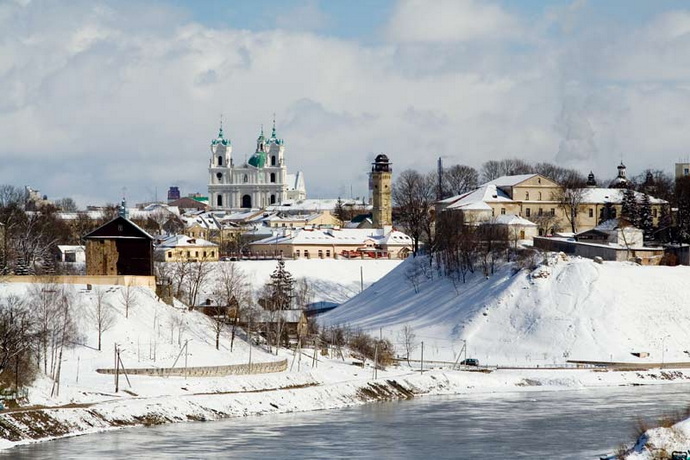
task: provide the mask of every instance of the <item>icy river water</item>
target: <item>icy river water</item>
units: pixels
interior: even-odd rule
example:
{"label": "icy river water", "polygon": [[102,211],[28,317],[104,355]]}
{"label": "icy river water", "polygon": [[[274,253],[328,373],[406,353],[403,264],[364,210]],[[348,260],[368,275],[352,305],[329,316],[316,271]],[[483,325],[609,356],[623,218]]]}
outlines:
{"label": "icy river water", "polygon": [[30,445],[0,452],[0,458],[24,459],[113,458],[139,459],[178,458],[303,459],[307,458],[434,459],[598,459],[600,454],[610,452],[623,442],[631,443],[634,438],[634,425],[637,418],[652,420],[690,405],[690,385],[672,385],[624,387],[552,392],[545,391],[445,397],[429,397],[406,401],[373,404],[336,410],[251,417],[204,423],[188,423],[145,428],[133,428]]}

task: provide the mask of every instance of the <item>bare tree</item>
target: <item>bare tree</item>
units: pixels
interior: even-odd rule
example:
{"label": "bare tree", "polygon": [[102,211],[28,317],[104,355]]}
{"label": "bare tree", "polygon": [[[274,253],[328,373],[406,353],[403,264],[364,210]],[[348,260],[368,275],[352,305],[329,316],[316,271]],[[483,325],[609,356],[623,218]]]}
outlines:
{"label": "bare tree", "polygon": [[137,303],[136,294],[136,288],[131,282],[127,282],[120,290],[120,298],[121,302],[125,309],[125,317],[128,318],[129,309],[135,307]]}
{"label": "bare tree", "polygon": [[398,334],[398,340],[402,347],[405,352],[406,358],[409,364],[410,355],[417,347],[417,342],[416,335],[413,328],[409,324],[405,324]]}
{"label": "bare tree", "polygon": [[95,287],[94,292],[93,302],[86,311],[92,323],[96,328],[98,335],[98,350],[101,351],[102,345],[102,334],[113,327],[116,319],[114,311],[111,305],[105,301],[105,298],[107,291],[100,287]]}
{"label": "bare tree", "polygon": [[214,328],[216,335],[216,349],[219,349],[219,343],[221,330],[230,318],[232,322],[231,343],[230,348],[232,352],[238,323],[243,308],[247,303],[250,297],[249,288],[249,282],[246,275],[241,269],[237,263],[220,264],[217,271],[218,275],[213,292],[217,307],[214,320]]}
{"label": "bare tree", "polygon": [[297,307],[301,309],[306,309],[314,301],[315,293],[313,286],[310,282],[305,276],[296,280],[294,289],[295,297],[295,303]]}
{"label": "bare tree", "polygon": [[444,198],[451,196],[458,195],[468,192],[477,188],[478,184],[478,173],[474,168],[463,165],[454,165],[443,171],[443,184],[442,186]]}
{"label": "bare tree", "polygon": [[414,244],[414,255],[418,253],[420,240],[425,236],[428,244],[432,247],[432,208],[435,201],[435,174],[423,175],[413,170],[405,170],[398,177],[393,186],[392,193],[393,203],[396,208],[397,220],[413,240]]}
{"label": "bare tree", "polygon": [[39,342],[37,352],[39,364],[43,359],[43,365],[44,373],[48,374],[48,366],[49,348],[52,344],[52,330],[59,312],[59,300],[62,294],[62,287],[53,283],[49,283],[44,285],[34,284],[28,289],[30,308],[34,316],[36,322],[39,335]]}
{"label": "bare tree", "polygon": [[16,389],[31,382],[37,369],[36,362],[32,358],[32,353],[40,343],[40,332],[35,318],[30,314],[30,310],[25,306],[20,298],[16,296],[10,296],[0,299],[0,381],[7,385],[14,384]]}
{"label": "bare tree", "polygon": [[186,279],[186,283],[185,288],[187,301],[189,306],[195,306],[197,303],[199,293],[203,290],[209,280],[209,276],[213,269],[212,263],[206,260],[200,260],[189,264],[189,273]]}
{"label": "bare tree", "polygon": [[561,183],[561,187],[553,193],[552,200],[557,202],[560,209],[562,209],[567,220],[570,224],[573,233],[577,232],[577,217],[582,207],[586,194],[585,182],[584,178],[577,174],[573,174]]}
{"label": "bare tree", "polygon": [[505,159],[501,160],[490,160],[484,163],[480,169],[481,182],[488,182],[496,179],[502,176],[511,175],[529,174],[534,172],[534,169],[531,165],[524,161],[519,159]]}

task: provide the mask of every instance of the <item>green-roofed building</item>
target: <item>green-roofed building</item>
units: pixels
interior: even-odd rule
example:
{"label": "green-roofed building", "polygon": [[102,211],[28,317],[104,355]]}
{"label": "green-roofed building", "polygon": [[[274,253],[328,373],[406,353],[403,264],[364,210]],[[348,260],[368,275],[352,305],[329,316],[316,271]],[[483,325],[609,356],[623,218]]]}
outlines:
{"label": "green-roofed building", "polygon": [[284,141],[277,137],[274,119],[271,136],[266,138],[262,127],[256,142],[255,152],[238,165],[232,156],[232,143],[224,135],[222,123],[217,138],[211,141],[211,159],[209,167],[209,205],[214,209],[229,209],[264,208],[271,205],[280,204],[286,200],[302,200],[306,198],[303,173],[288,174],[284,156]]}

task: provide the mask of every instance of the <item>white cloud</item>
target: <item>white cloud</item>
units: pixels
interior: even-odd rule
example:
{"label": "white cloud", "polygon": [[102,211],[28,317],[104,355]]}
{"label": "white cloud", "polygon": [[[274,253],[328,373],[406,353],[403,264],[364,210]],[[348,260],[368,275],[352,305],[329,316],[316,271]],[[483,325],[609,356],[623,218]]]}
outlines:
{"label": "white cloud", "polygon": [[[124,186],[133,201],[161,197],[170,185],[180,185],[184,193],[207,190],[208,143],[216,133],[219,114],[224,113],[226,132],[233,140],[233,155],[240,161],[253,152],[260,125],[269,126],[275,111],[279,135],[285,139],[289,170],[304,170],[311,197],[333,197],[353,189],[354,196],[365,194],[370,163],[376,153],[388,153],[397,172],[408,168],[431,171],[436,157],[444,155],[446,164],[463,163],[478,167],[487,159],[519,156],[531,161],[556,161],[611,176],[622,154],[631,174],[650,166],[669,169],[690,143],[685,121],[690,118],[690,76],[684,64],[690,57],[690,48],[682,25],[684,16],[653,18],[630,37],[630,31],[612,30],[582,33],[581,25],[563,40],[552,41],[545,35],[519,52],[486,39],[517,30],[516,21],[490,2],[426,2],[428,11],[419,13],[420,25],[401,43],[362,44],[295,30],[254,31],[205,27],[192,21],[181,11],[158,4],[137,10],[135,3],[74,2],[0,6],[0,160],[0,183],[28,184],[51,196],[77,196],[88,202],[117,201]],[[451,35],[460,8],[476,20],[477,28]],[[419,5],[402,2],[391,20],[391,28],[409,10]],[[432,15],[446,32],[424,32]],[[670,22],[679,25],[664,39],[661,29]],[[577,9],[570,9],[568,20],[577,22]],[[425,43],[409,43],[416,36]]]}
{"label": "white cloud", "polygon": [[517,35],[519,31],[518,21],[497,5],[486,1],[468,0],[436,0],[432,1],[418,0],[403,0],[398,3],[387,29],[387,37],[396,42],[461,42],[482,39],[493,40]]}

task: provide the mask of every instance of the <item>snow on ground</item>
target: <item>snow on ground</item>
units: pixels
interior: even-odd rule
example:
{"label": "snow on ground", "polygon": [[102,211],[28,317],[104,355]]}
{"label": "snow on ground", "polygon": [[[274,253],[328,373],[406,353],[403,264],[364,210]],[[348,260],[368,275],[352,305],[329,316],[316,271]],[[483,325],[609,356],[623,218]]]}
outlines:
{"label": "snow on ground", "polygon": [[[365,284],[372,283],[371,287],[325,316],[325,323],[348,324],[378,333],[379,328],[396,343],[398,330],[407,323],[413,327],[419,341],[425,341],[424,360],[454,360],[466,339],[469,350],[466,356],[479,358],[483,363],[542,365],[565,361],[565,354],[572,359],[635,361],[630,351],[649,351],[651,361],[661,362],[661,347],[666,346],[665,361],[687,361],[684,333],[690,323],[688,267],[642,267],[625,263],[596,264],[589,260],[555,257],[534,272],[520,271],[515,273],[505,266],[488,279],[474,274],[462,285],[438,277],[422,282],[416,294],[407,280],[408,267],[419,262],[409,259],[384,276],[398,261],[288,261],[287,268],[297,278],[304,276],[321,282],[317,300],[342,300],[359,291],[360,267],[364,267]],[[467,372],[436,369],[423,374],[405,365],[378,372],[378,381],[372,384],[372,368],[352,366],[352,358],[327,358],[306,348],[301,355],[284,349],[276,355],[252,346],[253,363],[288,359],[289,371],[273,374],[201,378],[131,376],[131,388],[121,376],[119,393],[114,392],[113,376],[97,374],[94,369],[113,367],[113,344],[120,344],[125,367],[171,367],[189,339],[188,366],[222,365],[248,362],[249,345],[239,338],[230,352],[228,331],[222,335],[220,350],[215,350],[215,339],[209,318],[178,305],[172,307],[159,301],[149,289],[137,288],[136,302],[125,319],[120,286],[106,286],[105,300],[118,320],[103,335],[102,351],[97,351],[97,329],[87,313],[96,302],[95,293],[82,286],[73,286],[74,310],[84,337],[64,355],[59,397],[50,397],[52,382],[44,376],[30,390],[30,405],[94,404],[86,408],[45,409],[73,433],[110,429],[120,423],[135,424],[154,416],[173,421],[340,407],[366,402],[368,393],[388,384],[386,391],[397,391],[392,379],[413,394],[452,394],[575,388],[690,380],[690,371],[607,372],[600,370],[496,370],[489,372]],[[276,266],[274,261],[240,263],[256,288],[262,285]],[[5,284],[0,287],[0,295],[27,295],[29,284]],[[7,422],[12,413],[2,412],[0,416]],[[14,444],[0,440],[0,449]]]}
{"label": "snow on ground", "polygon": [[[552,254],[545,265],[532,272],[524,270],[515,273],[511,266],[504,266],[488,279],[478,273],[469,276],[465,285],[461,281],[455,285],[446,278],[423,279],[417,294],[407,279],[412,264],[419,263],[410,258],[369,289],[321,318],[323,324],[348,325],[378,334],[381,327],[383,335],[399,344],[399,330],[405,325],[411,325],[419,343],[424,340],[424,357],[428,360],[455,360],[467,340],[467,357],[478,358],[482,364],[544,365],[562,363],[569,359],[632,362],[690,362],[690,341],[686,338],[690,325],[690,267],[656,267],[614,262],[596,263],[589,259],[571,258]],[[632,352],[649,352],[649,358],[643,359],[632,356]],[[412,357],[419,359],[422,349],[418,345]]]}
{"label": "snow on ground", "polygon": [[[133,288],[135,299],[126,319],[122,286],[95,286],[93,290],[87,290],[85,285],[64,285],[64,289],[73,296],[72,311],[80,332],[77,346],[65,350],[61,375],[60,396],[51,400],[52,381],[47,378],[39,378],[30,395],[33,404],[57,404],[98,400],[101,394],[110,394],[114,389],[113,376],[95,373],[96,368],[114,368],[114,347],[116,343],[120,346],[124,368],[161,367],[183,366],[185,359],[182,346],[188,341],[187,366],[213,366],[248,363],[250,346],[240,336],[235,340],[231,351],[229,330],[222,332],[219,350],[215,349],[215,334],[211,319],[201,313],[189,311],[183,304],[168,305],[158,299],[153,291],[143,288]],[[317,300],[343,301],[360,291],[360,274],[363,274],[365,288],[397,265],[401,261],[298,260],[286,262],[286,268],[297,278],[305,277],[313,284]],[[141,395],[172,394],[182,391],[178,382],[171,379],[137,377],[138,382],[136,392]],[[247,275],[254,289],[258,289],[268,280],[276,265],[276,261],[236,262]],[[113,317],[112,326],[102,332],[101,352],[98,348],[98,328],[92,316],[97,303],[95,291],[100,289],[104,291],[103,303]],[[33,285],[20,283],[7,283],[0,286],[0,296],[16,295],[27,300]],[[252,347],[252,362],[278,361],[291,356],[287,351],[276,357],[259,347]],[[201,379],[204,383],[204,391],[211,391],[217,386],[216,379]],[[207,283],[207,289],[212,289],[213,281]]]}

